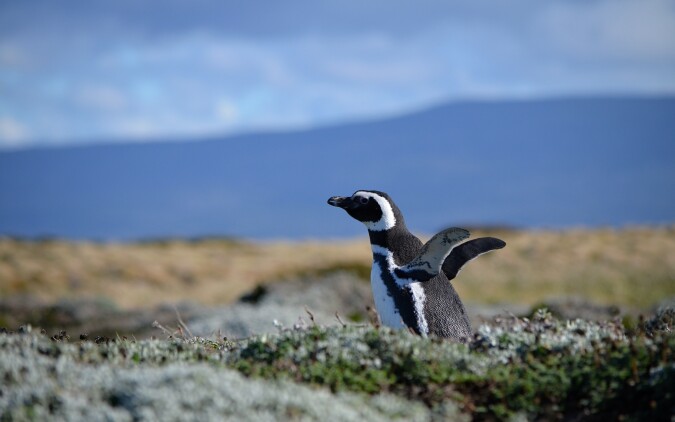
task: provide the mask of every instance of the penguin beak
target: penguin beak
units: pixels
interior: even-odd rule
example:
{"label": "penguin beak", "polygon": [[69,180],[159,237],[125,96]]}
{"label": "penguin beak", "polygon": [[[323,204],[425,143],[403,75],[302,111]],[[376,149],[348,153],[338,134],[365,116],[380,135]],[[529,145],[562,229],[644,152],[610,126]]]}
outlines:
{"label": "penguin beak", "polygon": [[329,198],[327,202],[329,205],[345,209],[349,209],[354,207],[354,201],[349,197],[334,196],[330,198]]}

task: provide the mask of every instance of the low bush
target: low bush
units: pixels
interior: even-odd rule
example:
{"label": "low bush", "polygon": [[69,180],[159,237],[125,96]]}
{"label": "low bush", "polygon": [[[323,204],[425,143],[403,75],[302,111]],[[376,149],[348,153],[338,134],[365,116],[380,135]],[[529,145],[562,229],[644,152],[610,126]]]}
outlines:
{"label": "low bush", "polygon": [[[467,345],[436,338],[420,338],[407,332],[357,325],[295,328],[234,342],[221,339],[185,338],[139,341],[100,338],[75,341],[64,333],[51,337],[26,333],[0,334],[0,376],[3,380],[0,402],[0,415],[14,415],[18,406],[26,406],[26,390],[43,388],[29,383],[44,380],[30,375],[32,369],[13,362],[34,355],[33,365],[40,363],[58,368],[59,362],[70,362],[82,370],[111,366],[127,370],[181,366],[210,367],[211,377],[230,376],[233,369],[257,382],[267,382],[284,386],[305,384],[327,395],[326,388],[337,397],[363,397],[355,400],[388,400],[381,397],[399,397],[402,403],[410,403],[412,415],[401,408],[373,411],[384,418],[470,417],[476,420],[501,420],[520,416],[532,420],[608,419],[617,420],[669,420],[675,409],[675,336],[672,331],[675,312],[668,307],[626,331],[621,321],[593,322],[582,320],[562,321],[542,309],[530,318],[504,318],[480,327]],[[30,402],[32,407],[40,406],[40,416],[55,406],[52,400]],[[46,376],[58,382],[60,371],[53,368]],[[313,418],[317,415],[300,410],[299,417]],[[125,396],[123,402],[136,402]]]}

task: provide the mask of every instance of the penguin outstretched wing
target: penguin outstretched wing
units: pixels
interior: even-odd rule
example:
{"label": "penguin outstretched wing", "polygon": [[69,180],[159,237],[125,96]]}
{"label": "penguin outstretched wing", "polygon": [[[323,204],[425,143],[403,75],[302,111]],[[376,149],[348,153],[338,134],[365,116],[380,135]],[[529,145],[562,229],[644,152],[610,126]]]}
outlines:
{"label": "penguin outstretched wing", "polygon": [[394,271],[398,277],[418,281],[426,281],[434,277],[440,273],[442,265],[455,246],[461,241],[469,237],[471,233],[464,229],[454,227],[442,231],[435,235],[427,242],[423,246],[419,254],[411,262],[404,266],[398,267]]}
{"label": "penguin outstretched wing", "polygon": [[504,247],[506,243],[500,239],[491,237],[482,237],[461,244],[452,249],[442,266],[442,270],[450,281],[454,279],[466,263],[476,258],[481,255],[489,252],[493,250],[500,249]]}

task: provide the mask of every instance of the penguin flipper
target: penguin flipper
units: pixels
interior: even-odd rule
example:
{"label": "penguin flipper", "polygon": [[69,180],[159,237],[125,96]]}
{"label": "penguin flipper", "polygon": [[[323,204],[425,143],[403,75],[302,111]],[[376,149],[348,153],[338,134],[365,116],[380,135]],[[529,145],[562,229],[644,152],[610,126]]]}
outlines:
{"label": "penguin flipper", "polygon": [[423,246],[419,254],[409,263],[394,270],[395,274],[400,278],[418,281],[426,281],[434,277],[440,273],[442,265],[455,246],[461,241],[469,237],[471,233],[464,229],[454,227],[442,231],[435,235],[428,241]]}
{"label": "penguin flipper", "polygon": [[484,237],[469,241],[455,247],[446,259],[442,266],[442,270],[449,280],[454,279],[461,270],[465,264],[481,255],[489,252],[493,250],[500,249],[504,247],[506,243],[500,239],[491,237]]}

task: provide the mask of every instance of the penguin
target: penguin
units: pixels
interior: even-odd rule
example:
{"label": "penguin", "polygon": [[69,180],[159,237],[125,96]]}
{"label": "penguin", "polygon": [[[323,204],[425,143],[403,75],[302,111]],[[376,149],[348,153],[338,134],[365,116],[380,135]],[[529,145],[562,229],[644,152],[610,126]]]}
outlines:
{"label": "penguin", "polygon": [[502,248],[506,245],[502,240],[490,237],[479,238],[460,244],[471,234],[466,230],[454,227],[441,231],[424,244],[407,229],[402,213],[390,197],[384,192],[372,190],[358,190],[350,197],[334,196],[328,199],[328,204],[345,210],[350,216],[364,224],[368,230],[373,256],[371,283],[375,305],[382,324],[397,329],[408,329],[424,337],[432,335],[466,343],[472,334],[471,326],[464,306],[450,281],[456,277],[466,263],[485,253]]}

